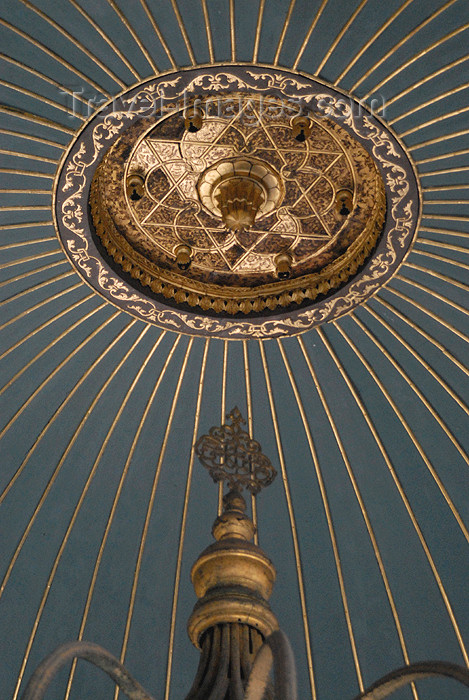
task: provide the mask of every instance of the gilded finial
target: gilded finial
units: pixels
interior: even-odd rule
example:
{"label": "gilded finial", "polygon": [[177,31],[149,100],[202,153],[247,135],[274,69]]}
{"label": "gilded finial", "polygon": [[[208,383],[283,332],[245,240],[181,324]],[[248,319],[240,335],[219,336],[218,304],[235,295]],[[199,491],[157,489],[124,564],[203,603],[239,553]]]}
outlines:
{"label": "gilded finial", "polygon": [[271,484],[276,475],[276,471],[267,457],[262,453],[260,444],[249,435],[241,426],[247,424],[236,406],[227,415],[227,422],[221,426],[210,428],[208,435],[202,435],[197,441],[194,447],[196,453],[200,461],[208,470],[214,482],[226,481],[230,490],[240,491],[245,488],[253,494],[257,494],[261,489]]}

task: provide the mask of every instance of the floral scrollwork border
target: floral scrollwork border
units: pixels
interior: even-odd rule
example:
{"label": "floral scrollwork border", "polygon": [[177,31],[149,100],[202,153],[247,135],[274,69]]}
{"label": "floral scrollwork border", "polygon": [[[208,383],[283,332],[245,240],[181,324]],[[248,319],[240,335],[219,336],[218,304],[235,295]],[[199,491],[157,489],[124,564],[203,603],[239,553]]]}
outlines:
{"label": "floral scrollwork border", "polygon": [[[321,82],[283,70],[246,66],[231,66],[222,70],[218,67],[190,70],[155,78],[132,89],[97,113],[78,135],[67,153],[58,179],[55,214],[58,233],[66,253],[79,274],[103,296],[123,310],[143,320],[167,329],[189,334],[239,339],[253,338],[266,339],[298,334],[324,322],[336,319],[367,299],[394,274],[401,263],[415,236],[420,210],[418,187],[411,161],[400,144],[381,122],[364,109],[362,105]],[[118,275],[100,254],[93,239],[88,216],[88,197],[91,180],[102,156],[132,121],[154,115],[159,108],[174,109],[189,95],[235,93],[242,89],[265,94],[272,92],[312,111],[316,117],[325,117],[337,121],[360,141],[372,155],[382,174],[387,193],[388,209],[384,231],[377,249],[360,274],[328,298],[304,307],[269,316],[239,319],[211,316],[169,307],[132,287]]]}

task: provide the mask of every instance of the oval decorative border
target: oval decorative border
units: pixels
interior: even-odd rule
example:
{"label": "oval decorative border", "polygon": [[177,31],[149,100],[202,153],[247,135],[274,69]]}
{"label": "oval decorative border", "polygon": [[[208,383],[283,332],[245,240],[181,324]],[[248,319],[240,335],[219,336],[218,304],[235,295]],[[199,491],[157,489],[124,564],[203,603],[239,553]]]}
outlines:
{"label": "oval decorative border", "polygon": [[[239,340],[250,338],[266,339],[298,334],[320,324],[340,317],[370,297],[394,275],[407,254],[416,234],[421,208],[418,183],[413,164],[404,148],[384,124],[355,99],[311,77],[269,67],[225,65],[204,67],[162,75],[146,81],[127,91],[100,109],[82,128],[64,156],[58,174],[54,196],[54,218],[59,239],[72,265],[90,286],[112,304],[140,319],[166,329],[189,334]],[[386,185],[387,207],[385,227],[375,252],[357,275],[335,293],[310,305],[272,315],[241,319],[212,316],[170,307],[128,285],[101,256],[93,237],[88,217],[89,190],[94,173],[106,151],[135,119],[153,116],[163,109],[165,116],[189,95],[227,95],[241,90],[270,94],[303,105],[317,118],[326,117],[337,122],[352,134],[372,155]]]}

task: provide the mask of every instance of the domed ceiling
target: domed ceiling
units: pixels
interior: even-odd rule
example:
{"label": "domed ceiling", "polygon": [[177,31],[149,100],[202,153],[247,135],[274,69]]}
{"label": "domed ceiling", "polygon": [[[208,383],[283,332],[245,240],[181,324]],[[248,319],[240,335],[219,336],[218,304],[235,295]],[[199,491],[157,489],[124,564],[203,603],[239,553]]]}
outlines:
{"label": "domed ceiling", "polygon": [[[12,0],[1,7],[1,327],[2,333],[0,554],[1,697],[18,699],[38,662],[61,642],[80,638],[100,643],[116,655],[155,698],[182,698],[189,690],[199,658],[186,636],[186,623],[196,599],[190,581],[190,566],[211,540],[210,530],[219,505],[220,492],[192,454],[194,441],[237,405],[280,476],[251,503],[260,543],[276,564],[277,578],[271,604],[295,651],[301,698],[351,698],[396,666],[436,658],[469,667],[468,542],[469,495],[467,395],[467,237],[469,216],[468,73],[469,5],[465,0],[290,0],[101,0],[92,4],[79,0]],[[366,105],[365,116],[385,126],[415,164],[423,205],[416,238],[402,265],[363,302],[298,335],[267,338],[254,330],[233,341],[211,332],[207,337],[141,320],[97,294],[71,266],[54,227],[52,205],[64,158],[87,121],[116,96],[180,70],[230,74],[249,68],[314,81]],[[48,691],[49,698],[115,697],[113,683],[82,662],[61,672]],[[468,694],[451,680],[427,680],[395,694],[398,700],[464,699]]]}

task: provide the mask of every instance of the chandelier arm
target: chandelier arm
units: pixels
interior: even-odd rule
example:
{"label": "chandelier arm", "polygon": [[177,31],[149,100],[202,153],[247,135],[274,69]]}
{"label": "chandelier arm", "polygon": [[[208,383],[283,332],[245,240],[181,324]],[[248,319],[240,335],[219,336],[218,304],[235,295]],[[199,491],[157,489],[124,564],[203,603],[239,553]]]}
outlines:
{"label": "chandelier arm", "polygon": [[274,700],[297,700],[296,673],[293,651],[286,635],[281,630],[277,630],[267,637],[257,654],[249,678],[244,700],[262,700],[264,696],[272,666],[274,671]]}
{"label": "chandelier arm", "polygon": [[396,670],[385,676],[378,681],[363,693],[356,697],[354,700],[381,700],[387,697],[403,686],[427,677],[437,676],[449,677],[459,682],[469,688],[469,670],[459,665],[441,661],[429,661],[427,662],[418,662]]}
{"label": "chandelier arm", "polygon": [[123,693],[131,700],[155,700],[152,696],[135,680],[119,660],[98,644],[84,641],[73,641],[59,646],[40,663],[33,674],[20,700],[42,700],[50,683],[59,670],[72,660],[80,658],[86,660],[102,670],[112,679]]}

